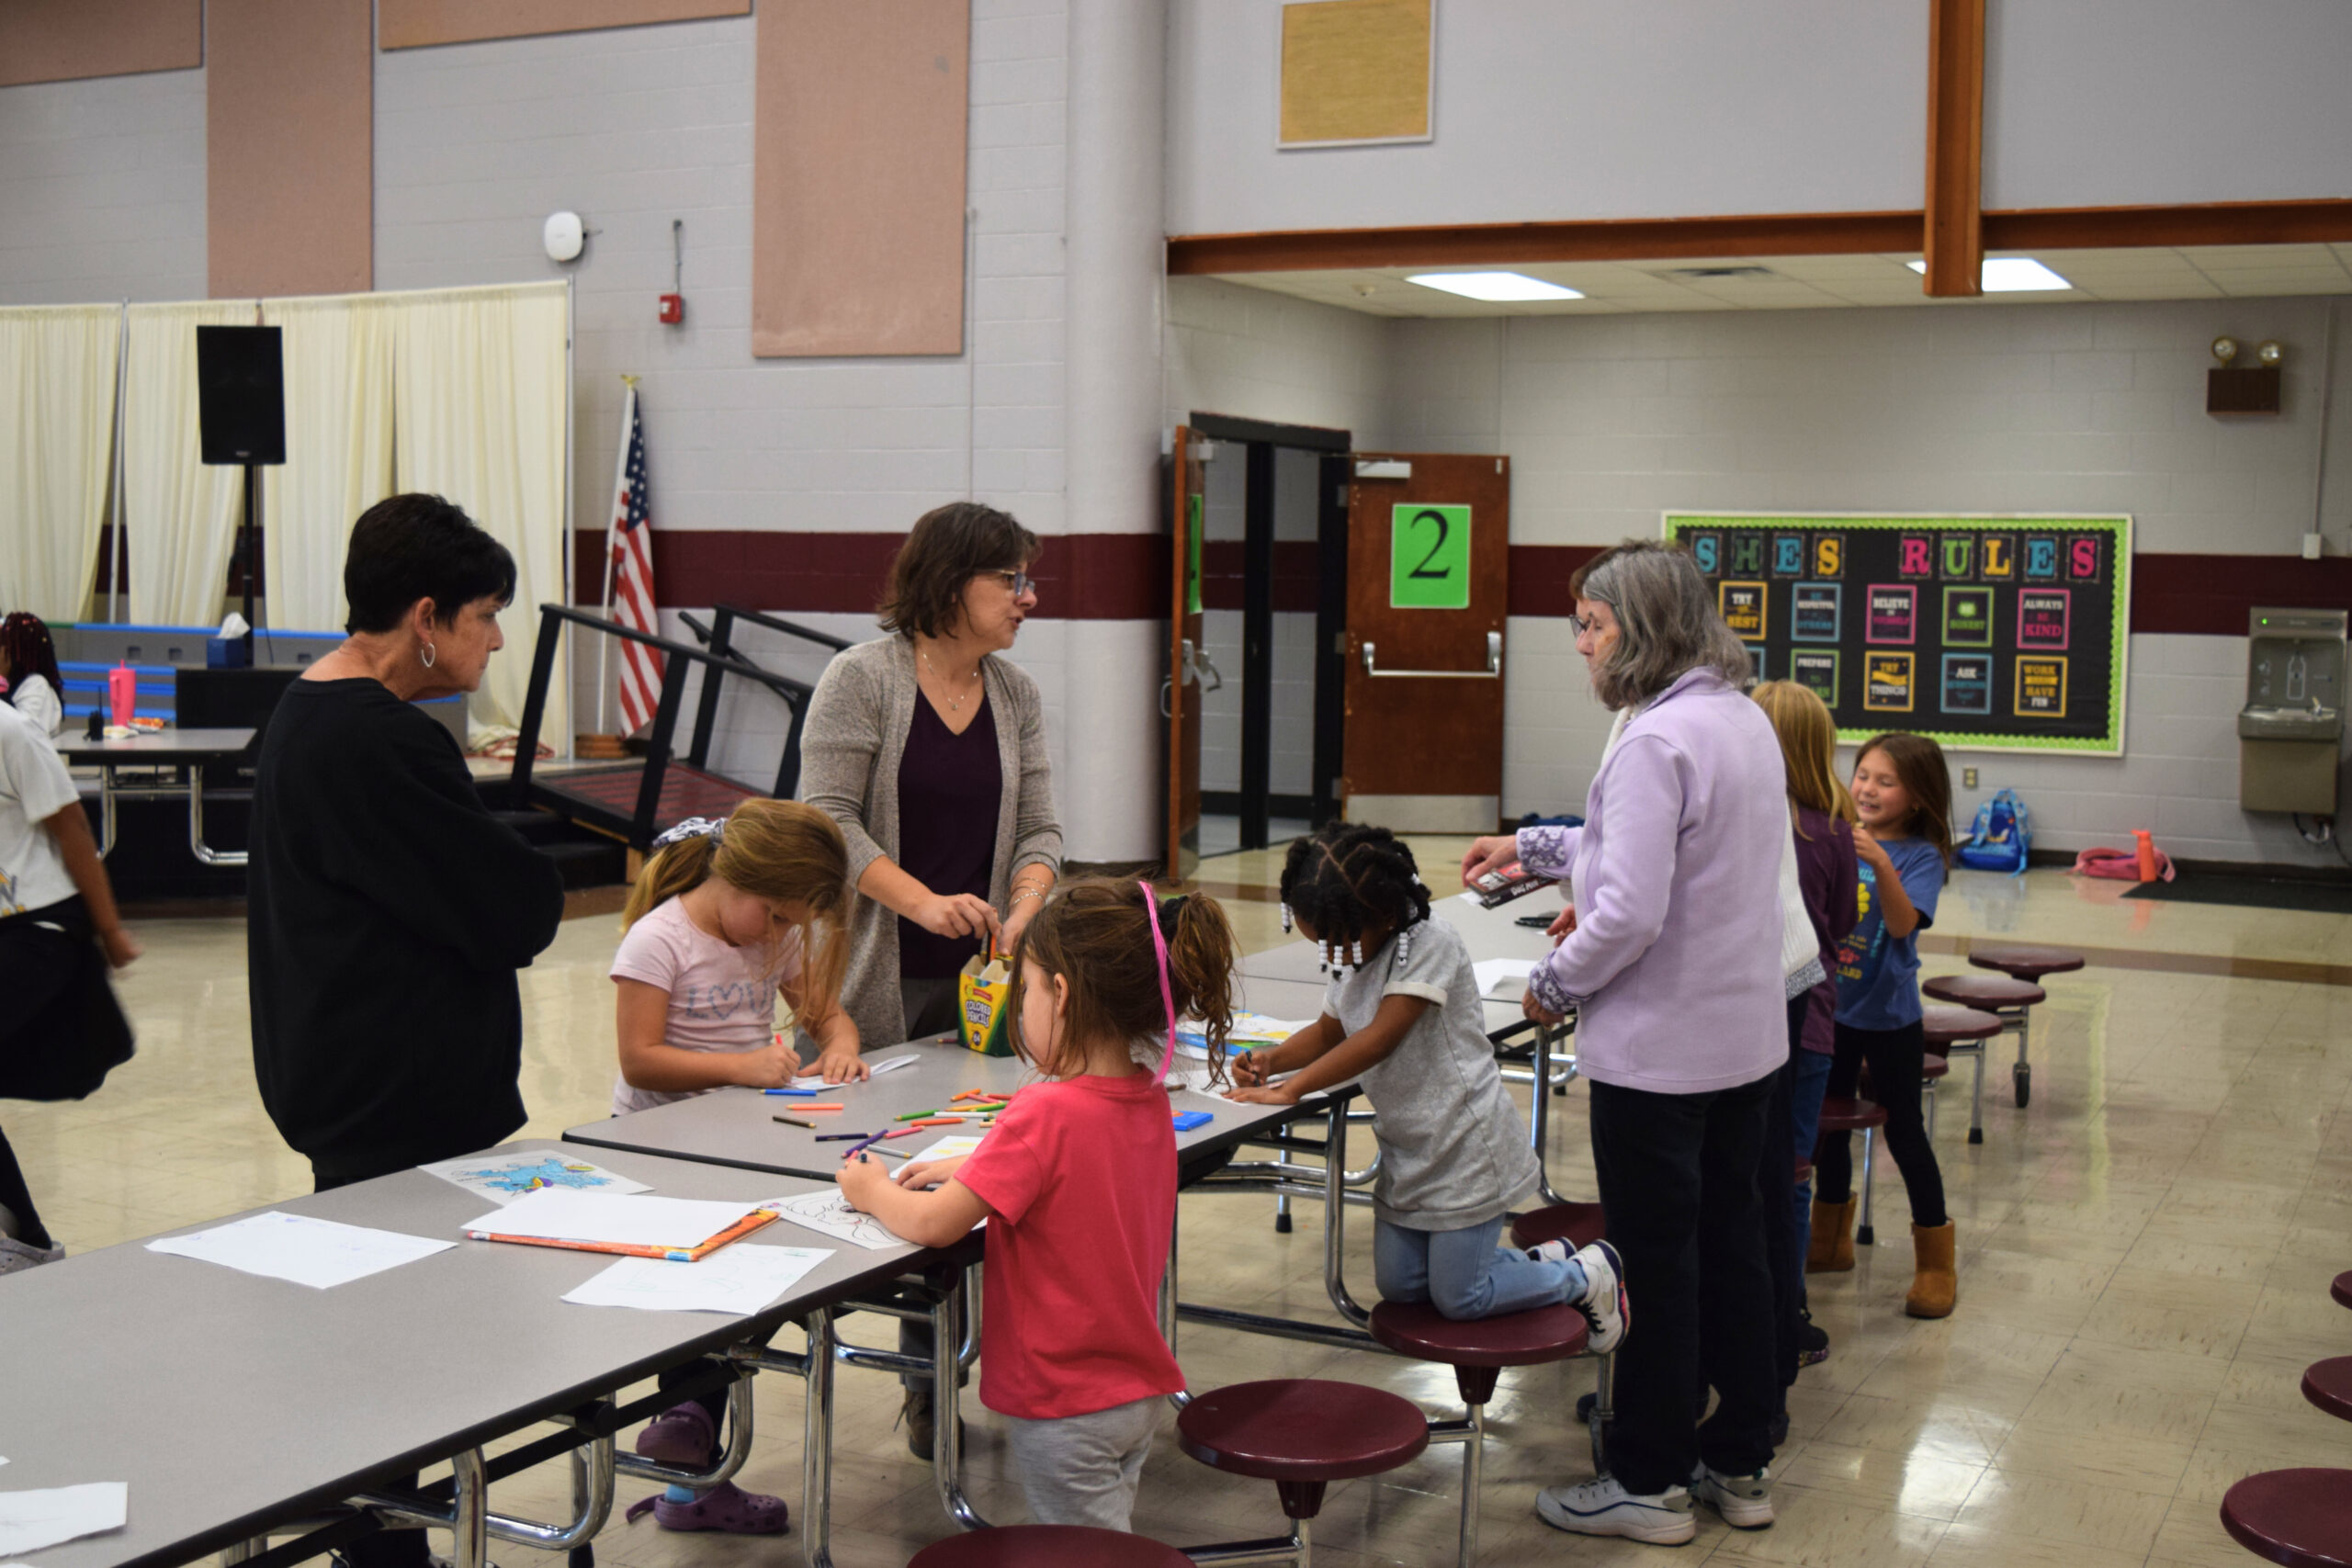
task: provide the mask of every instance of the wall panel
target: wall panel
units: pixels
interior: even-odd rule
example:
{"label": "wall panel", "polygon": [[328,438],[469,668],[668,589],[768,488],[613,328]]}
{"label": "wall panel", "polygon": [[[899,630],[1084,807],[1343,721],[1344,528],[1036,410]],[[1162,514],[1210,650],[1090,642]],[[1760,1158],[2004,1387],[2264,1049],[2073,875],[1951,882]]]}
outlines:
{"label": "wall panel", "polygon": [[0,6],[0,86],[196,68],[203,63],[203,0],[19,0]]}
{"label": "wall panel", "polygon": [[209,292],[215,298],[368,291],[373,280],[373,53],[370,0],[209,0],[207,118]]}
{"label": "wall panel", "polygon": [[752,0],[379,0],[377,25],[380,46],[387,50],[601,29],[681,20],[750,15]]}

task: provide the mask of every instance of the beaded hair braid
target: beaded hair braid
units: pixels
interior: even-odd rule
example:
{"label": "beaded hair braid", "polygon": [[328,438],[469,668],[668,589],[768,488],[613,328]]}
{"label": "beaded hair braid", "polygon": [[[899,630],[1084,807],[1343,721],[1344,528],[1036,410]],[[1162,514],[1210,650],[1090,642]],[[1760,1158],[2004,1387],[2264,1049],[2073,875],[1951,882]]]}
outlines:
{"label": "beaded hair braid", "polygon": [[1411,929],[1430,916],[1430,900],[1410,850],[1385,828],[1362,824],[1335,824],[1291,845],[1280,882],[1283,930],[1292,930],[1295,915],[1311,925],[1323,949],[1324,966],[1363,965],[1367,958],[1362,940],[1366,928],[1393,920],[1397,935],[1396,963],[1401,966],[1408,957]]}

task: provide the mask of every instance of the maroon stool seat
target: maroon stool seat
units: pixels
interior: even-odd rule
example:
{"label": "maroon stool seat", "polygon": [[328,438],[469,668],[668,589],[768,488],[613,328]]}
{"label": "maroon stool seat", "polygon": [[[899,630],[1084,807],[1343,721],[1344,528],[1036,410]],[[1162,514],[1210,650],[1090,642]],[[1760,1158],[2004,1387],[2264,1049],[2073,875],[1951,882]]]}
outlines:
{"label": "maroon stool seat", "polygon": [[2352,1568],[2352,1470],[2311,1468],[2274,1471],[2249,1476],[2229,1488],[2221,1506],[2221,1519],[2231,1537],[2251,1552],[2287,1568]]}
{"label": "maroon stool seat", "polygon": [[2335,1277],[2331,1284],[2331,1296],[2339,1304],[2352,1309],[2352,1269]]}
{"label": "maroon stool seat", "polygon": [[1862,1176],[1860,1183],[1861,1202],[1855,1239],[1860,1246],[1874,1245],[1874,1230],[1871,1219],[1871,1190],[1876,1131],[1887,1122],[1885,1109],[1865,1099],[1826,1098],[1823,1102],[1818,1126],[1820,1134],[1860,1133],[1863,1138]]}
{"label": "maroon stool seat", "polygon": [[2352,1420],[2352,1356],[2325,1359],[2308,1367],[2301,1382],[2301,1391],[2308,1401],[2316,1407],[2341,1419]]}
{"label": "maroon stool seat", "polygon": [[1966,1054],[1973,1061],[1972,1109],[1969,1142],[1975,1145],[1983,1143],[1982,1105],[1985,1043],[2007,1028],[2005,1021],[1994,1013],[1967,1007],[1942,1005],[1924,1008],[1923,1032],[1928,1051],[1947,1056]]}
{"label": "maroon stool seat", "polygon": [[1606,1219],[1599,1202],[1569,1202],[1531,1211],[1513,1219],[1510,1231],[1514,1246],[1528,1249],[1551,1240],[1564,1240],[1573,1252],[1604,1238]]}
{"label": "maroon stool seat", "polygon": [[[1311,1519],[1319,1512],[1328,1483],[1385,1472],[1419,1455],[1429,1446],[1429,1427],[1418,1408],[1396,1394],[1360,1384],[1316,1379],[1277,1379],[1229,1385],[1194,1397],[1179,1416],[1178,1444],[1188,1456],[1224,1472],[1274,1481],[1284,1513],[1292,1520],[1291,1550],[1299,1557],[1307,1553]],[[1252,1542],[1273,1551],[1280,1543]]]}
{"label": "maroon stool seat", "polygon": [[[2030,1102],[2030,1069],[2029,1055],[2030,1010],[2046,1000],[2044,989],[2028,980],[2005,975],[1976,974],[1934,976],[1921,982],[1922,994],[1932,999],[1999,1015],[2006,1030],[2018,1037],[2018,1056],[2012,1070],[2015,1101],[2021,1110]],[[2056,953],[2060,950],[2036,950]]]}
{"label": "maroon stool seat", "polygon": [[2084,968],[2086,961],[2081,953],[2062,948],[2035,945],[2007,945],[1971,949],[1968,961],[1974,967],[2000,972],[2018,980],[2032,982],[2051,974],[2069,973]]}
{"label": "maroon stool seat", "polygon": [[[1483,1456],[1484,1406],[1492,1398],[1501,1368],[1559,1361],[1586,1354],[1589,1328],[1581,1314],[1565,1304],[1471,1321],[1450,1320],[1430,1304],[1383,1301],[1372,1309],[1368,1327],[1374,1340],[1407,1357],[1453,1366],[1468,1416],[1466,1421],[1427,1424],[1432,1441],[1461,1441],[1464,1447],[1458,1558],[1459,1568],[1471,1568],[1476,1558]],[[1592,1426],[1597,1433],[1606,1416],[1606,1401],[1598,1401]],[[1604,1372],[1600,1387],[1606,1392],[1610,1381]]]}
{"label": "maroon stool seat", "polygon": [[1193,1568],[1193,1560],[1175,1548],[1143,1537],[1088,1527],[1020,1525],[978,1529],[933,1543],[916,1554],[909,1568]]}

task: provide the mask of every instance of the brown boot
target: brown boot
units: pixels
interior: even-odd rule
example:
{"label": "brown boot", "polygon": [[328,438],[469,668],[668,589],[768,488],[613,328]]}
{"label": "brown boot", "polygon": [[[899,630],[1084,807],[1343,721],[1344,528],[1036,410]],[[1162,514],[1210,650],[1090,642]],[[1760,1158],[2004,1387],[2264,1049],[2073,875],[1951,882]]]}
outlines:
{"label": "brown boot", "polygon": [[1850,1196],[1841,1202],[1830,1203],[1816,1200],[1812,1206],[1812,1230],[1806,1266],[1806,1272],[1849,1272],[1856,1267],[1851,1227],[1859,1200]]}
{"label": "brown boot", "polygon": [[1912,1226],[1915,1253],[1915,1280],[1906,1297],[1905,1309],[1909,1315],[1921,1318],[1942,1318],[1951,1314],[1956,1301],[1955,1226],[1949,1219],[1942,1226],[1929,1228]]}

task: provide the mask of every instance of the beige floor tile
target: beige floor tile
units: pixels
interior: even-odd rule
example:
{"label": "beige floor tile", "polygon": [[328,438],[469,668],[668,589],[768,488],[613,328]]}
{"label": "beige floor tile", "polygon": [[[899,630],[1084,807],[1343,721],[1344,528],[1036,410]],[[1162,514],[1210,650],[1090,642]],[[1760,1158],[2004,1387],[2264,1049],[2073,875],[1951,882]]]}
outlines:
{"label": "beige floor tile", "polygon": [[1954,1523],[2041,1540],[2127,1551],[2146,1551],[2153,1543],[2165,1495],[2115,1486],[2003,1472],[1996,1464],[1972,1493]]}
{"label": "beige floor tile", "polygon": [[1905,1514],[1950,1522],[1956,1516],[1986,1467],[1914,1453],[1850,1447],[1828,1441],[1814,1441],[1792,1461],[1775,1467],[1776,1488],[1786,1487]]}
{"label": "beige floor tile", "polygon": [[1739,1533],[1722,1542],[1708,1561],[1712,1563],[1785,1564],[1789,1568],[1850,1568],[1862,1564],[1883,1564],[1890,1568],[1917,1568],[1927,1562],[1947,1529],[1946,1521],[1792,1485],[1774,1489],[1776,1522],[1770,1529]]}
{"label": "beige floor tile", "polygon": [[2143,1562],[2143,1553],[1997,1532],[1967,1524],[1955,1524],[1945,1531],[1929,1560],[1930,1568],[2134,1568]]}

